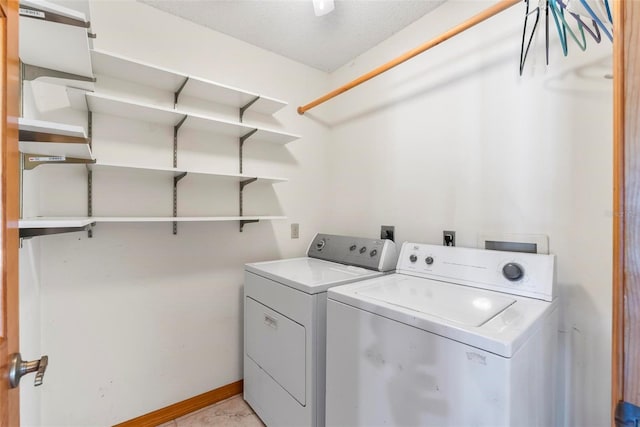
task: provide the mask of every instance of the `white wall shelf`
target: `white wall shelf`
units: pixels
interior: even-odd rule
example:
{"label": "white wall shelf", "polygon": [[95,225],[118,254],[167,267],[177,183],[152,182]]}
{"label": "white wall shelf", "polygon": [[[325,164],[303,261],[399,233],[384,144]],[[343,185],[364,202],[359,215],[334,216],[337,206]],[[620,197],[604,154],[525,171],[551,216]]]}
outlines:
{"label": "white wall shelf", "polygon": [[107,52],[93,49],[91,56],[95,74],[104,75],[175,93],[241,109],[249,105],[250,110],[267,115],[272,115],[286,106],[286,102],[222,84],[162,68]]}
{"label": "white wall shelf", "polygon": [[242,226],[245,223],[263,221],[284,220],[287,216],[221,216],[199,217],[41,217],[27,218],[19,220],[20,237],[25,238],[47,235],[81,231],[89,231],[97,223],[156,223],[161,222],[165,223],[188,222],[225,222],[240,221]]}
{"label": "white wall shelf", "polygon": [[175,177],[179,176],[185,173],[190,174],[215,177],[217,179],[232,180],[230,181],[240,182],[252,179],[267,183],[279,183],[289,181],[285,178],[271,177],[251,175],[241,174],[233,174],[199,170],[189,169],[154,167],[140,166],[123,164],[109,163],[103,163],[99,162],[94,164],[88,165],[88,168],[93,171],[127,169],[141,171],[148,171],[169,174]]}
{"label": "white wall shelf", "polygon": [[22,63],[26,65],[25,80],[33,80],[37,78],[52,79],[57,83],[92,89],[94,80],[90,52],[91,44],[89,36],[90,24],[83,13],[42,0],[21,0],[19,11],[20,15],[19,26],[19,55]]}
{"label": "white wall shelf", "polygon": [[[42,164],[67,163],[86,163],[88,195],[87,218],[36,218],[21,221],[21,236],[28,237],[72,231],[87,230],[92,237],[91,226],[97,222],[173,222],[173,232],[177,234],[177,223],[188,221],[240,221],[240,232],[245,224],[258,221],[285,218],[280,216],[243,216],[243,191],[246,186],[255,182],[271,184],[288,181],[284,178],[249,175],[243,172],[243,144],[248,141],[284,145],[301,137],[294,134],[243,123],[243,115],[248,110],[270,116],[288,104],[279,100],[98,50],[93,50],[89,30],[90,24],[83,14],[40,0],[25,0],[21,5],[21,58],[28,66],[23,67],[24,80],[53,78],[55,83],[67,86],[68,99],[72,108],[87,112],[87,133],[84,128],[21,118],[21,145],[23,170],[32,169]],[[148,173],[169,174],[173,179],[173,217],[93,217],[93,175],[95,171],[135,170]],[[173,168],[136,164],[134,160],[119,163],[96,162],[91,151],[93,113],[119,117],[149,123],[173,127]],[[177,210],[178,183],[188,175],[210,176],[215,179],[230,180],[238,184],[239,196],[239,216],[179,217]],[[182,127],[236,139],[239,145],[239,173],[178,168],[178,131]],[[94,92],[94,72],[99,76],[114,79],[105,86],[120,85],[124,82],[173,95],[174,105],[157,103],[141,100],[130,93],[138,93],[135,87],[123,97]],[[238,120],[231,120],[199,112],[189,112],[181,108],[180,96],[238,109]]]}
{"label": "white wall shelf", "polygon": [[[69,93],[73,108],[104,114],[174,127],[180,126],[238,138],[251,133],[251,140],[284,145],[301,137],[297,135],[248,125],[205,115],[185,112],[175,109],[163,107],[152,104],[106,95],[69,89]],[[78,97],[79,94],[84,96],[84,101]],[[184,123],[180,123],[186,117]]]}
{"label": "white wall shelf", "polygon": [[24,118],[19,118],[19,148],[21,153],[61,157],[67,157],[92,160],[94,159],[85,129],[81,126],[75,126],[71,125]]}
{"label": "white wall shelf", "polygon": [[94,217],[92,220],[99,223],[128,222],[126,223],[141,222],[218,222],[241,221],[256,220],[254,221],[267,220],[281,220],[286,219],[286,216],[211,216],[209,217]]}

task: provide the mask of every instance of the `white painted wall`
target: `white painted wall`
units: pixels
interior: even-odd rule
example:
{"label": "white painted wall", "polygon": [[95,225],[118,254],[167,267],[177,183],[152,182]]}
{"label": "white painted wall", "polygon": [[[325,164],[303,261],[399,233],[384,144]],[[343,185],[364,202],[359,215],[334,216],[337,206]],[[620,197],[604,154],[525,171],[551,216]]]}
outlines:
{"label": "white painted wall", "polygon": [[[132,1],[93,1],[92,18],[98,48],[287,100],[291,105],[270,124],[304,136],[285,148],[247,145],[247,172],[289,177],[290,183],[274,185],[273,191],[248,188],[248,210],[266,207],[287,214],[289,221],[248,225],[240,234],[236,224],[183,224],[174,237],[168,224],[99,225],[92,240],[82,233],[34,239],[21,252],[22,317],[39,316],[40,325],[26,340],[29,356],[47,352],[52,360],[43,388],[21,392],[24,425],[104,425],[123,421],[241,378],[241,320],[242,266],[245,262],[301,255],[316,231],[375,236],[381,224],[396,224],[397,241],[440,242],[442,229],[456,229],[459,246],[474,246],[481,231],[549,234],[551,251],[557,255],[560,292],[563,299],[567,384],[566,425],[599,426],[609,423],[611,192],[611,82],[601,78],[611,53],[608,41],[581,54],[576,48],[564,59],[554,43],[551,65],[545,72],[541,50],[531,57],[524,78],[516,75],[522,11],[519,6],[299,118],[294,108],[425,41],[491,3],[450,1],[330,76]],[[96,178],[95,207],[103,212],[170,212],[170,193],[152,176],[130,174]],[[170,131],[154,131],[124,120],[95,117],[95,150],[99,157],[112,160],[136,153],[134,161],[160,161],[168,148],[151,145]],[[38,169],[37,200],[29,203],[42,214],[83,214],[86,205],[84,169]],[[233,192],[224,186],[193,182],[180,193],[181,210],[219,212],[237,209]],[[225,140],[211,148],[197,135],[186,135],[183,160],[195,163],[205,158],[234,173],[236,144]],[[290,222],[301,222],[301,240],[288,240]],[[39,114],[44,117],[64,116],[79,121],[65,108]],[[101,80],[102,89],[114,90],[118,83]],[[123,135],[135,134],[130,146]]]}
{"label": "white painted wall", "polygon": [[[312,235],[324,227],[327,192],[327,129],[321,124],[302,119],[294,110],[299,103],[328,89],[326,74],[132,1],[96,1],[91,3],[92,27],[98,36],[94,47],[284,100],[291,104],[271,118],[248,114],[244,119],[304,136],[287,146],[245,143],[245,173],[290,178],[290,182],[268,186],[250,185],[245,192],[245,214],[285,214],[289,220],[248,224],[240,234],[237,222],[180,224],[177,236],[172,235],[171,224],[98,224],[91,240],[84,232],[33,239],[20,253],[24,263],[22,315],[40,312],[40,330],[23,330],[23,344],[35,339],[41,351],[51,357],[43,388],[23,392],[23,420],[25,425],[112,425],[241,379],[242,324],[241,301],[244,263],[302,255]],[[155,127],[113,117],[94,115],[94,151],[99,160],[171,166],[172,129]],[[143,173],[95,173],[94,178],[94,215],[171,215],[171,179]],[[83,166],[44,166],[29,174],[27,181],[37,200],[28,201],[27,212],[43,215],[86,215],[86,173]],[[180,183],[179,210],[182,215],[238,214],[237,185],[188,176]],[[238,140],[180,130],[179,165],[218,168],[223,172],[237,173]],[[39,104],[27,97],[25,114],[80,123],[86,118],[69,110],[55,93],[39,96],[53,88],[35,84],[34,88]],[[30,246],[42,255],[33,267],[40,280],[28,278]],[[113,91],[122,84],[99,76],[98,91]],[[290,240],[290,222],[300,222],[300,240]],[[41,415],[26,413],[40,404]],[[217,113],[225,116],[232,112],[217,108]]]}
{"label": "white painted wall", "polygon": [[[609,424],[611,295],[612,84],[602,76],[610,72],[611,42],[605,41],[599,46],[591,42],[585,54],[571,44],[569,57],[563,58],[554,32],[550,67],[544,68],[543,39],[539,39],[536,52],[529,58],[524,77],[518,76],[518,62],[524,5],[519,5],[371,81],[307,113],[331,125],[331,232],[361,235],[377,234],[381,224],[396,225],[396,239],[441,244],[443,229],[457,230],[457,245],[475,247],[479,232],[538,233],[549,235],[551,252],[557,255],[557,280],[564,310],[562,330],[567,352],[566,426],[601,426]],[[333,89],[435,36],[493,3],[484,1],[450,1],[331,75]]]}

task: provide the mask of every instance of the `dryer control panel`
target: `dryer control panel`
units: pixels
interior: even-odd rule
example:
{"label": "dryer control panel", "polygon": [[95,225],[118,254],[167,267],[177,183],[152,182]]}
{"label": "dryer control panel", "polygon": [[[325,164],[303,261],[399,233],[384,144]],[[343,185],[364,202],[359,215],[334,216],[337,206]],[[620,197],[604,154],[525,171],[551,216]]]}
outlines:
{"label": "dryer control panel", "polygon": [[442,246],[405,242],[402,247],[396,272],[437,280],[545,300],[552,301],[554,296],[555,268],[555,257],[551,255]]}
{"label": "dryer control panel", "polygon": [[396,266],[397,256],[396,244],[393,241],[384,239],[372,239],[338,235],[322,234],[318,233],[313,239],[308,249],[307,254],[309,257],[316,258],[348,265],[352,265],[384,272],[393,270]]}

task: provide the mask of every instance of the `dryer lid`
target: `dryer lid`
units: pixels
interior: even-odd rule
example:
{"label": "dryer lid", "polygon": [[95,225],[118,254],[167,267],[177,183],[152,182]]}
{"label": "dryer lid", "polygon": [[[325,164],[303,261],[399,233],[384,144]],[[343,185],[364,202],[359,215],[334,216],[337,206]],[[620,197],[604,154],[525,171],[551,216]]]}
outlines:
{"label": "dryer lid", "polygon": [[389,304],[461,324],[467,326],[481,326],[517,301],[508,295],[492,294],[463,286],[453,286],[447,283],[433,280],[408,277],[403,277],[399,280],[381,281],[373,285],[358,289],[355,293],[362,296],[385,302]]}

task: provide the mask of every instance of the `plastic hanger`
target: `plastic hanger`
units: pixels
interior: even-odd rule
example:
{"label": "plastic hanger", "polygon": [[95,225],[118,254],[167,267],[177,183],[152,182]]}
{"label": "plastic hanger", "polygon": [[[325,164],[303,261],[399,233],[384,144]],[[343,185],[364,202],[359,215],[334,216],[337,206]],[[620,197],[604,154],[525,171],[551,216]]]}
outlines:
{"label": "plastic hanger", "polygon": [[548,67],[549,63],[549,7],[548,0],[545,0],[545,52],[546,64]]}
{"label": "plastic hanger", "polygon": [[[562,0],[558,0],[559,5],[569,13],[577,21],[579,26],[584,30],[586,30],[589,34],[596,42],[596,43],[600,43],[602,39],[597,23],[594,19],[586,18],[591,20],[591,25],[593,25],[593,31],[590,27],[583,19],[584,15],[581,10],[577,10],[572,7],[571,8],[572,4],[576,4],[574,0],[570,5],[571,0],[567,0],[567,3],[562,3]],[[584,10],[588,13],[588,11]]]}
{"label": "plastic hanger", "polygon": [[613,24],[613,21],[611,11],[608,0],[603,0],[604,5],[606,10],[607,16],[609,20],[610,23]]}
{"label": "plastic hanger", "polygon": [[[559,33],[561,33],[560,28],[560,24],[558,20],[558,16],[562,23],[563,30],[562,32],[564,36],[565,44],[563,44],[563,50],[566,57],[567,51],[565,47],[566,41],[566,31],[568,31],[570,35],[579,47],[584,51],[586,50],[586,39],[582,25],[578,25],[578,29],[582,40],[580,41],[576,35],[571,28],[569,24],[566,20],[564,14],[564,9],[561,5],[562,5],[561,0],[549,0],[549,3],[554,16]],[[561,35],[561,40],[563,38]]]}
{"label": "plastic hanger", "polygon": [[[604,24],[589,5],[586,0],[580,0],[580,2],[584,7],[591,17],[598,25],[609,39],[610,41],[614,41],[612,35]],[[611,20],[610,12],[608,8],[608,2],[606,3],[607,13],[610,20]]]}
{"label": "plastic hanger", "polygon": [[564,56],[567,56],[568,52],[566,29],[564,26],[565,25],[561,26],[557,15],[564,12],[555,10],[557,9],[549,4],[554,0],[548,0],[548,4],[553,16],[556,27],[559,37]]}
{"label": "plastic hanger", "polygon": [[[538,6],[532,11],[529,10],[530,0],[525,0],[526,4],[526,8],[524,24],[523,28],[521,48],[520,59],[520,75],[522,75],[527,56],[532,42],[536,32],[537,27],[539,20],[540,11],[540,7]],[[525,48],[526,33],[527,27],[527,23],[530,15],[535,12],[536,16],[530,36]]]}

